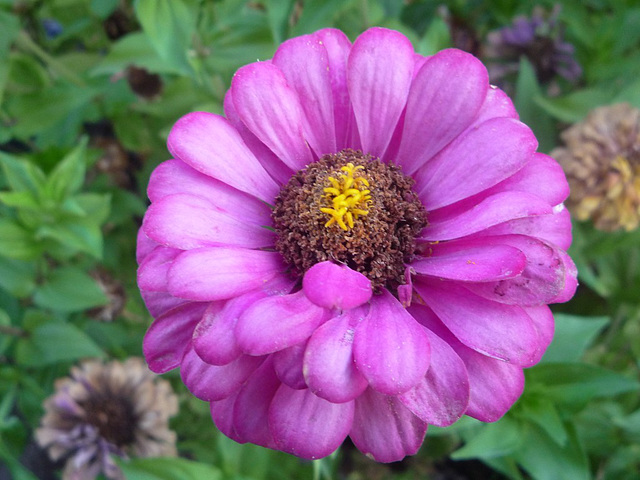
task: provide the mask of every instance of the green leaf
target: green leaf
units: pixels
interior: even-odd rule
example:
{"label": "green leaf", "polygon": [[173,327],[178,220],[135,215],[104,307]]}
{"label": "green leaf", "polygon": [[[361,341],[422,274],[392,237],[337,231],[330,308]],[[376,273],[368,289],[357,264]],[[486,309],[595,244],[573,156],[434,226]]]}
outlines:
{"label": "green leaf", "polygon": [[190,74],[192,70],[187,58],[187,52],[191,45],[192,36],[195,30],[198,11],[198,3],[194,0],[138,0],[135,4],[135,11],[144,31],[150,39],[153,46],[162,58],[185,74]]}
{"label": "green leaf", "polygon": [[591,479],[588,460],[572,425],[567,425],[568,441],[566,446],[560,447],[538,426],[532,424],[524,432],[521,447],[514,456],[520,465],[536,480],[587,480]]}
{"label": "green leaf", "polygon": [[610,102],[612,98],[611,92],[593,88],[573,92],[565,96],[552,98],[537,96],[535,101],[545,112],[559,120],[569,123],[574,123],[583,119],[592,109]]}
{"label": "green leaf", "polygon": [[17,17],[5,11],[0,10],[0,24],[3,28],[0,28],[0,105],[2,102],[3,96],[6,83],[9,76],[9,63],[8,61],[11,44],[12,44],[19,31],[20,25],[19,21]]}
{"label": "green leaf", "polygon": [[96,345],[92,339],[72,324],[62,322],[50,321],[32,330],[28,338],[18,340],[16,348],[16,361],[20,364],[27,366],[40,367],[61,362],[74,361],[82,358],[93,357],[105,357],[104,352]]}
{"label": "green leaf", "polygon": [[46,180],[45,174],[36,166],[27,160],[16,158],[0,151],[0,163],[2,167],[4,175],[9,187],[16,192],[20,192],[27,191],[36,194],[41,190]]}
{"label": "green leaf", "polygon": [[598,366],[580,363],[555,363],[551,364],[540,364],[526,371],[527,382],[537,384],[535,388],[540,388],[549,399],[571,407],[579,408],[593,398],[614,396],[623,393],[640,390],[640,385],[638,381]]}
{"label": "green leaf", "polygon": [[16,222],[7,218],[0,218],[0,256],[18,260],[31,260],[37,258],[41,253],[41,247],[34,240],[32,233],[28,231]]}
{"label": "green leaf", "polygon": [[180,458],[158,457],[160,458],[144,458],[118,462],[127,480],[222,480],[222,475],[219,469],[209,465]]}
{"label": "green leaf", "polygon": [[547,152],[551,150],[555,144],[555,129],[551,118],[540,107],[537,102],[537,97],[541,96],[541,89],[538,83],[534,67],[530,63],[523,55],[520,61],[519,73],[516,85],[516,94],[514,103],[520,117],[520,120],[531,128],[535,134],[539,142],[541,151]]}
{"label": "green leaf", "polygon": [[13,295],[18,298],[24,298],[31,294],[35,287],[36,271],[36,263],[7,258],[0,256],[0,286]]}
{"label": "green leaf", "polygon": [[522,416],[531,422],[536,424],[546,432],[552,440],[560,446],[566,445],[568,437],[564,424],[557,410],[552,402],[538,395],[526,395],[522,397],[521,410]]}
{"label": "green leaf", "polygon": [[69,312],[80,311],[106,304],[108,299],[92,278],[81,270],[74,267],[62,267],[55,270],[44,284],[36,289],[34,296],[34,303],[41,307],[63,312]]}
{"label": "green leaf", "polygon": [[83,193],[74,196],[73,198],[85,213],[86,217],[90,218],[94,224],[99,225],[106,221],[109,215],[110,209],[111,197],[109,194],[87,193]]}
{"label": "green leaf", "polygon": [[85,136],[80,142],[78,146],[69,152],[55,167],[48,177],[44,191],[45,196],[57,202],[61,202],[66,198],[80,189],[84,182],[86,167],[85,159],[86,147],[88,139]]}
{"label": "green leaf", "polygon": [[433,55],[443,49],[451,46],[451,38],[448,24],[441,17],[435,17],[431,22],[427,30],[422,38],[416,48],[417,53],[424,55]]}
{"label": "green leaf", "polygon": [[10,207],[21,209],[38,210],[42,208],[36,196],[32,192],[26,191],[19,191],[15,192],[0,192],[0,202]]}
{"label": "green leaf", "polygon": [[265,5],[267,13],[267,16],[274,41],[277,46],[286,39],[288,27],[289,19],[294,4],[293,0],[265,0]]}
{"label": "green leaf", "polygon": [[103,238],[101,228],[94,224],[90,218],[84,223],[66,220],[56,223],[58,224],[44,225],[36,230],[35,237],[39,240],[52,240],[58,244],[50,253],[57,258],[64,259],[68,258],[80,252],[85,252],[97,259],[101,259],[103,252]]}
{"label": "green leaf", "polygon": [[452,459],[457,460],[475,458],[490,458],[506,456],[512,453],[518,449],[522,441],[522,427],[524,426],[510,417],[504,417],[495,423],[483,425],[479,430],[479,433],[463,436],[467,441],[464,446],[451,454]]}
{"label": "green leaf", "polygon": [[544,355],[541,363],[568,362],[576,362],[581,359],[586,349],[593,341],[597,335],[609,322],[609,317],[582,317],[558,313],[554,315],[555,319],[555,331],[553,340]]}
{"label": "green leaf", "polygon": [[[11,336],[2,334],[0,337],[0,356],[4,355],[4,353],[12,342],[14,340]],[[0,326],[8,327],[12,326],[10,317],[6,311],[0,308]],[[0,422],[2,422],[4,414],[1,410],[0,413]],[[2,429],[0,425],[0,430]]]}

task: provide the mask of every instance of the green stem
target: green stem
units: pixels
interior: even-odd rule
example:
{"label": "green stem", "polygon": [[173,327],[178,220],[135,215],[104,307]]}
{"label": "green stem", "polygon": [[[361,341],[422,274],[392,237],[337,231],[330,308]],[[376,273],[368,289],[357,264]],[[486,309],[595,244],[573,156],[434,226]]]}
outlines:
{"label": "green stem", "polygon": [[50,55],[37,44],[31,38],[25,31],[21,31],[16,40],[16,45],[19,47],[32,53],[42,61],[50,68],[62,77],[79,87],[86,87],[84,80],[75,73],[69,69],[56,59]]}

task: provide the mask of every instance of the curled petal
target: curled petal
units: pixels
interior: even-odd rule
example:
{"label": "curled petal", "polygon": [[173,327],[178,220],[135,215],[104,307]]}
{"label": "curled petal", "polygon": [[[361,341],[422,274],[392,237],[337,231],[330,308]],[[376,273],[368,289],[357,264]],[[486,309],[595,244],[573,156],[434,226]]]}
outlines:
{"label": "curled petal", "polygon": [[352,400],[360,395],[368,387],[368,382],[356,367],[353,356],[353,339],[356,326],[367,313],[361,309],[355,309],[346,312],[328,321],[317,329],[310,338],[305,351],[304,360],[304,376],[309,389],[316,395],[335,403],[342,403]]}
{"label": "curled petal", "polygon": [[368,388],[355,402],[355,413],[353,419],[353,426],[349,435],[354,444],[362,453],[379,462],[393,462],[401,460],[406,456],[415,454],[422,444],[427,428],[427,423],[421,420],[402,404],[398,397],[384,395]]}
{"label": "curled petal", "polygon": [[429,341],[425,331],[390,293],[385,290],[372,301],[370,312],[356,327],[353,348],[353,353],[357,368],[368,381],[370,386],[377,391],[390,395],[397,395],[414,387],[426,373],[429,365],[430,352]]}
{"label": "curled petal", "polygon": [[306,343],[302,343],[279,351],[273,354],[274,366],[277,376],[283,383],[291,388],[298,390],[307,388],[303,373],[303,360],[306,347]]}
{"label": "curled petal", "polygon": [[347,310],[361,305],[370,300],[372,293],[371,282],[366,276],[349,268],[345,265],[340,265],[327,261],[315,264],[305,274],[303,280],[303,290],[308,299],[318,306],[329,309]]}
{"label": "curled petal", "polygon": [[410,410],[423,421],[440,427],[444,427],[452,424],[464,414],[469,404],[470,391],[468,374],[465,364],[455,351],[444,341],[432,332],[427,330],[431,347],[431,363],[426,375],[417,386],[399,396],[400,401]]}
{"label": "curled petal", "polygon": [[275,395],[269,409],[269,424],[276,443],[281,450],[305,459],[315,459],[322,458],[330,454],[340,446],[348,434],[353,421],[354,403],[350,402],[338,404],[330,402],[316,396],[307,389],[295,390],[285,385],[281,385]]}
{"label": "curled petal", "polygon": [[325,318],[325,310],[311,303],[301,290],[300,291],[293,294],[278,296],[272,296],[255,302],[241,315],[236,324],[235,333],[238,344],[243,351],[251,355],[262,355],[275,352],[295,345],[307,339]]}

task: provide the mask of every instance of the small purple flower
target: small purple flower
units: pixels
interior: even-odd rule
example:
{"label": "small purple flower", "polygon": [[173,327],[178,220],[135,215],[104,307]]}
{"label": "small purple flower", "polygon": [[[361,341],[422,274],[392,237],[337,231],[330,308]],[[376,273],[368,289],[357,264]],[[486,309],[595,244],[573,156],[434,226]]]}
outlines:
{"label": "small purple flower", "polygon": [[392,462],[417,452],[429,425],[448,426],[465,414],[487,422],[499,419],[520,396],[524,383],[523,368],[537,364],[551,340],[555,323],[547,304],[568,301],[576,289],[576,270],[566,252],[571,240],[569,215],[562,205],[569,192],[565,176],[555,160],[536,152],[537,142],[531,130],[519,121],[511,102],[503,92],[489,85],[486,68],[472,55],[451,48],[428,58],[417,54],[403,34],[373,27],[351,43],[339,30],[327,29],[283,42],[272,60],[249,64],[236,72],[224,104],[226,117],[197,111],[180,119],[169,134],[168,147],[174,158],[153,171],[148,190],[151,203],[138,238],[138,284],[154,320],[144,339],[144,353],[152,371],[164,372],[180,366],[182,380],[195,396],[210,403],[213,421],[222,432],[239,443],[249,442],[312,459],[330,455],[348,435],[359,450],[378,461]]}
{"label": "small purple flower", "polygon": [[63,33],[64,29],[60,22],[55,19],[51,18],[44,18],[41,22],[46,34],[47,38],[52,39],[57,37]]}

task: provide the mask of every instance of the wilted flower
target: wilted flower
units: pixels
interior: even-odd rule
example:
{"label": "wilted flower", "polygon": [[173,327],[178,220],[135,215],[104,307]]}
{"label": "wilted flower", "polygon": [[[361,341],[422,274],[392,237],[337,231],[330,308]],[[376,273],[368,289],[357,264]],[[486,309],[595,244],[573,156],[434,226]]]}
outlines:
{"label": "wilted flower", "polygon": [[637,228],[640,222],[640,111],[625,103],[600,107],[592,111],[583,122],[577,123],[563,132],[561,136],[566,146],[557,148],[551,153],[562,165],[567,175],[571,189],[571,194],[567,202],[568,207],[579,220],[591,219],[596,227],[603,230],[611,231],[623,228],[628,231]]}
{"label": "wilted flower", "polygon": [[558,18],[561,9],[557,5],[549,15],[541,8],[536,6],[530,18],[522,16],[516,17],[511,25],[489,33],[484,51],[484,55],[488,63],[489,76],[492,82],[504,88],[508,87],[513,78],[509,78],[518,72],[521,57],[525,56],[532,64],[541,83],[548,83],[557,76],[561,77],[571,82],[575,82],[582,76],[582,69],[574,56],[575,50],[574,46],[564,40],[564,34]]}
{"label": "wilted flower", "polygon": [[338,30],[328,29],[283,42],[272,60],[250,64],[237,71],[224,102],[226,117],[199,111],[180,118],[169,135],[168,148],[174,157],[154,170],[148,190],[151,203],[138,238],[139,286],[154,320],[143,342],[149,368],[159,373],[180,366],[183,381],[194,395],[211,403],[212,419],[222,432],[239,442],[250,442],[313,459],[331,454],[348,437],[363,452],[381,462],[395,461],[418,451],[429,423],[445,427],[466,414],[488,422],[500,418],[523,392],[523,368],[538,363],[553,334],[553,318],[546,304],[570,299],[576,286],[574,266],[565,251],[570,242],[570,217],[561,204],[569,192],[561,167],[550,157],[537,153],[535,135],[521,122],[504,92],[489,86],[486,69],[475,57],[458,50],[446,50],[428,58],[417,55],[403,34],[373,27],[352,43]]}
{"label": "wilted flower", "polygon": [[91,480],[101,473],[110,479],[122,479],[122,473],[111,456],[133,457],[176,456],[175,433],[168,428],[168,419],[177,413],[177,399],[168,382],[157,378],[139,358],[131,358],[123,362],[113,361],[105,365],[99,361],[87,361],[71,369],[71,376],[56,381],[56,391],[45,403],[45,415],[36,433],[37,442],[47,450],[54,461],[62,460],[66,461],[63,476],[65,480]]}

